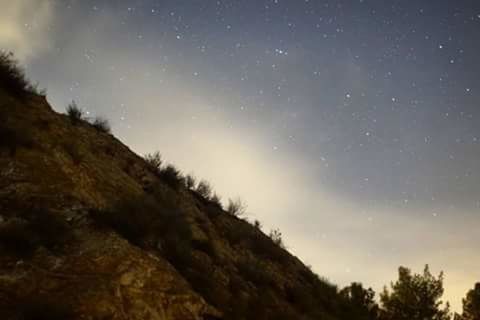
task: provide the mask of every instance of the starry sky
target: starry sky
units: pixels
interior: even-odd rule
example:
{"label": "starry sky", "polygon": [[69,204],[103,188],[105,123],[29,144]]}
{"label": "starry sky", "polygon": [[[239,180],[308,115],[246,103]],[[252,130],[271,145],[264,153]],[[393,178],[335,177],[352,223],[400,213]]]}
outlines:
{"label": "starry sky", "polygon": [[225,200],[239,195],[248,205],[248,218],[262,220],[265,230],[280,228],[288,248],[320,274],[343,286],[356,279],[377,290],[396,278],[396,269],[401,264],[419,271],[427,262],[435,273],[445,270],[446,297],[458,311],[464,293],[480,278],[480,216],[480,1],[468,0],[141,0],[135,1],[51,0],[0,0],[0,48],[12,50],[26,67],[29,77],[47,88],[49,102],[60,112],[73,99],[92,116],[99,115],[109,118],[116,136],[140,154],[159,150],[167,161],[210,181]]}

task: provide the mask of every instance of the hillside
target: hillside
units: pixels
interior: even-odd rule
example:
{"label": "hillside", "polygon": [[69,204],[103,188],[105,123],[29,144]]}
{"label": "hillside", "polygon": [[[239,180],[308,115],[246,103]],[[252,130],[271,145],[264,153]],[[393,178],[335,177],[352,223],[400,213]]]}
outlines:
{"label": "hillside", "polygon": [[157,167],[134,153],[101,126],[93,125],[84,119],[54,112],[46,98],[33,90],[12,86],[2,77],[0,94],[0,319],[176,319],[180,320],[237,319],[369,319],[339,292],[337,287],[323,280],[258,227],[225,211],[217,201],[190,183],[173,167]]}

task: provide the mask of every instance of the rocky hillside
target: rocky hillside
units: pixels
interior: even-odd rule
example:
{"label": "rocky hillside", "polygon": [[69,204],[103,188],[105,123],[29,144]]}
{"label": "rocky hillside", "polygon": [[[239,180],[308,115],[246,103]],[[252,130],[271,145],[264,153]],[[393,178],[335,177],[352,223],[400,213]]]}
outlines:
{"label": "rocky hillside", "polygon": [[192,320],[227,319],[368,319],[347,297],[339,293],[337,287],[321,279],[298,259],[283,249],[279,241],[264,234],[259,227],[225,211],[214,197],[178,172],[174,167],[166,167],[138,156],[109,133],[105,123],[90,123],[72,109],[68,115],[54,112],[44,96],[38,94],[13,71],[3,66],[0,77],[0,319],[163,319]]}

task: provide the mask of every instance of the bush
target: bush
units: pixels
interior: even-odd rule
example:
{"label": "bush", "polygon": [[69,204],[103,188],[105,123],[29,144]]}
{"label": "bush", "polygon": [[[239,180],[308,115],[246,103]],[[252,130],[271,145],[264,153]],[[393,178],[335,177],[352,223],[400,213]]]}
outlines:
{"label": "bush", "polygon": [[272,274],[268,270],[268,266],[262,261],[252,257],[243,259],[238,263],[237,267],[242,277],[251,282],[257,286],[262,287],[275,286],[275,280]]}
{"label": "bush", "polygon": [[278,246],[283,249],[285,248],[285,246],[283,242],[282,235],[281,231],[278,229],[274,229],[270,231],[269,236],[272,241]]}
{"label": "bush", "polygon": [[38,247],[42,246],[48,249],[52,250],[63,244],[70,236],[69,230],[66,222],[57,215],[43,209],[34,209],[20,213],[22,219],[13,219],[3,224],[0,228],[0,244],[7,250],[14,254],[23,255],[31,255]]}
{"label": "bush", "polygon": [[154,173],[158,175],[160,172],[163,161],[162,160],[161,155],[158,151],[152,154],[146,154],[144,157],[144,159],[147,163],[150,168]]}
{"label": "bush", "polygon": [[248,243],[251,250],[256,254],[264,257],[273,261],[276,261],[280,263],[285,263],[288,259],[288,254],[285,250],[283,246],[280,245],[271,238],[262,233],[257,232],[253,236],[248,239]]}
{"label": "bush", "polygon": [[68,224],[58,215],[44,209],[37,209],[27,212],[28,216],[30,228],[35,232],[41,245],[49,249],[53,249],[58,246],[64,243],[64,241],[70,236]]}
{"label": "bush", "polygon": [[1,51],[0,54],[0,86],[5,89],[14,96],[18,98],[25,98],[29,94],[33,94],[37,93],[36,87],[32,86],[26,78],[24,70],[18,65],[18,61],[14,59],[13,53],[9,52]]}
{"label": "bush", "polygon": [[111,127],[108,120],[104,118],[100,117],[96,117],[91,124],[97,130],[101,132],[109,134],[110,132],[111,134]]}
{"label": "bush", "polygon": [[234,246],[243,242],[246,242],[253,237],[253,230],[251,226],[246,222],[240,220],[237,225],[230,227],[229,228],[224,231],[226,231],[225,235],[229,242],[231,246]]}
{"label": "bush", "polygon": [[239,217],[245,214],[246,212],[247,205],[243,203],[243,202],[240,198],[234,199],[236,200],[229,199],[228,203],[227,210],[228,213],[233,215]]}
{"label": "bush", "polygon": [[210,198],[212,199],[210,199],[213,204],[220,208],[222,208],[221,198],[222,197],[217,194],[218,193],[213,193],[215,194]]}
{"label": "bush", "polygon": [[201,180],[196,189],[196,192],[200,195],[205,199],[210,199],[210,198],[212,194],[212,188],[209,182],[205,180]]}
{"label": "bush", "polygon": [[[29,149],[34,147],[34,142],[32,136],[31,130],[26,128],[18,128],[15,130],[6,126],[0,126],[0,148],[8,149],[11,156],[15,156],[17,149],[21,147]],[[4,125],[4,122],[0,124],[0,125]],[[0,117],[0,121],[4,121],[1,119]]]}
{"label": "bush", "polygon": [[193,175],[189,174],[188,174],[185,179],[185,184],[186,188],[187,188],[191,190],[195,189],[196,183],[196,179]]}
{"label": "bush", "polygon": [[70,142],[64,142],[62,145],[65,151],[70,157],[75,165],[77,165],[81,163],[83,159],[83,155],[80,151],[80,147],[78,143],[74,141]]}
{"label": "bush", "polygon": [[153,199],[145,197],[128,200],[120,203],[110,210],[92,210],[91,215],[99,226],[111,228],[132,243],[139,246],[144,245],[144,240],[154,232],[158,223],[157,215],[159,210],[157,203]]}
{"label": "bush", "polygon": [[160,169],[159,174],[159,178],[161,179],[174,189],[178,189],[180,186],[185,184],[184,179],[180,171],[173,165],[169,164],[164,168]]}
{"label": "bush", "polygon": [[83,121],[84,121],[84,114],[83,110],[79,108],[75,101],[73,101],[66,107],[67,114],[70,120],[73,124],[77,124]]}

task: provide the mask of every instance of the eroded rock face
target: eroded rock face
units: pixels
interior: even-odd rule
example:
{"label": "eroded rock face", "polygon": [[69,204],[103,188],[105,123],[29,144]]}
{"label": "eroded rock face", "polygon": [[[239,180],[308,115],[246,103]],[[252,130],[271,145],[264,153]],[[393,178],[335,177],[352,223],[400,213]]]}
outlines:
{"label": "eroded rock face", "polygon": [[[6,117],[10,126],[30,126],[34,129],[35,148],[16,149],[15,156],[0,148],[0,227],[28,220],[28,212],[33,207],[40,206],[45,207],[67,224],[72,233],[62,248],[45,248],[41,246],[27,255],[17,253],[14,242],[8,251],[0,245],[0,319],[23,319],[35,314],[43,319],[122,319],[187,320],[220,319],[222,314],[207,303],[164,258],[133,245],[110,230],[99,229],[88,219],[88,211],[92,208],[106,206],[127,195],[142,193],[142,179],[153,179],[141,164],[131,165],[127,171],[123,166],[140,159],[109,135],[100,135],[87,127],[70,128],[64,116],[54,113],[43,98],[35,97],[28,105],[24,105],[2,93],[0,99],[8,109],[0,110]],[[65,145],[74,143],[83,160],[79,163],[75,162]],[[34,123],[40,119],[48,123],[48,128],[38,129]],[[113,155],[107,155],[102,148],[108,148]],[[120,155],[115,162],[110,161],[116,154]]]}
{"label": "eroded rock face", "polygon": [[[0,136],[0,319],[25,320],[41,318],[50,320],[71,319],[111,320],[122,319],[203,320],[256,320],[301,319],[355,320],[342,312],[344,306],[336,287],[321,279],[256,226],[224,211],[219,203],[203,196],[183,183],[164,176],[110,134],[97,130],[86,121],[73,122],[65,115],[54,112],[43,97],[33,96],[24,101],[13,98],[0,89],[0,132],[13,131],[18,146],[12,149],[12,143],[3,144]],[[129,210],[127,199],[136,199],[137,209]]]}
{"label": "eroded rock face", "polygon": [[[66,306],[80,319],[144,319],[167,320],[181,319],[190,320],[203,320],[208,316],[220,318],[221,314],[207,303],[198,295],[192,291],[188,284],[175,270],[170,264],[163,259],[145,252],[113,234],[88,233],[76,234],[82,240],[67,249],[68,253],[54,255],[46,250],[38,249],[33,257],[25,260],[1,259],[0,285],[1,291],[0,300],[13,305],[25,298],[38,297],[54,305],[58,302]],[[8,307],[0,303],[7,318],[22,310],[11,310],[11,314],[8,313]]]}

